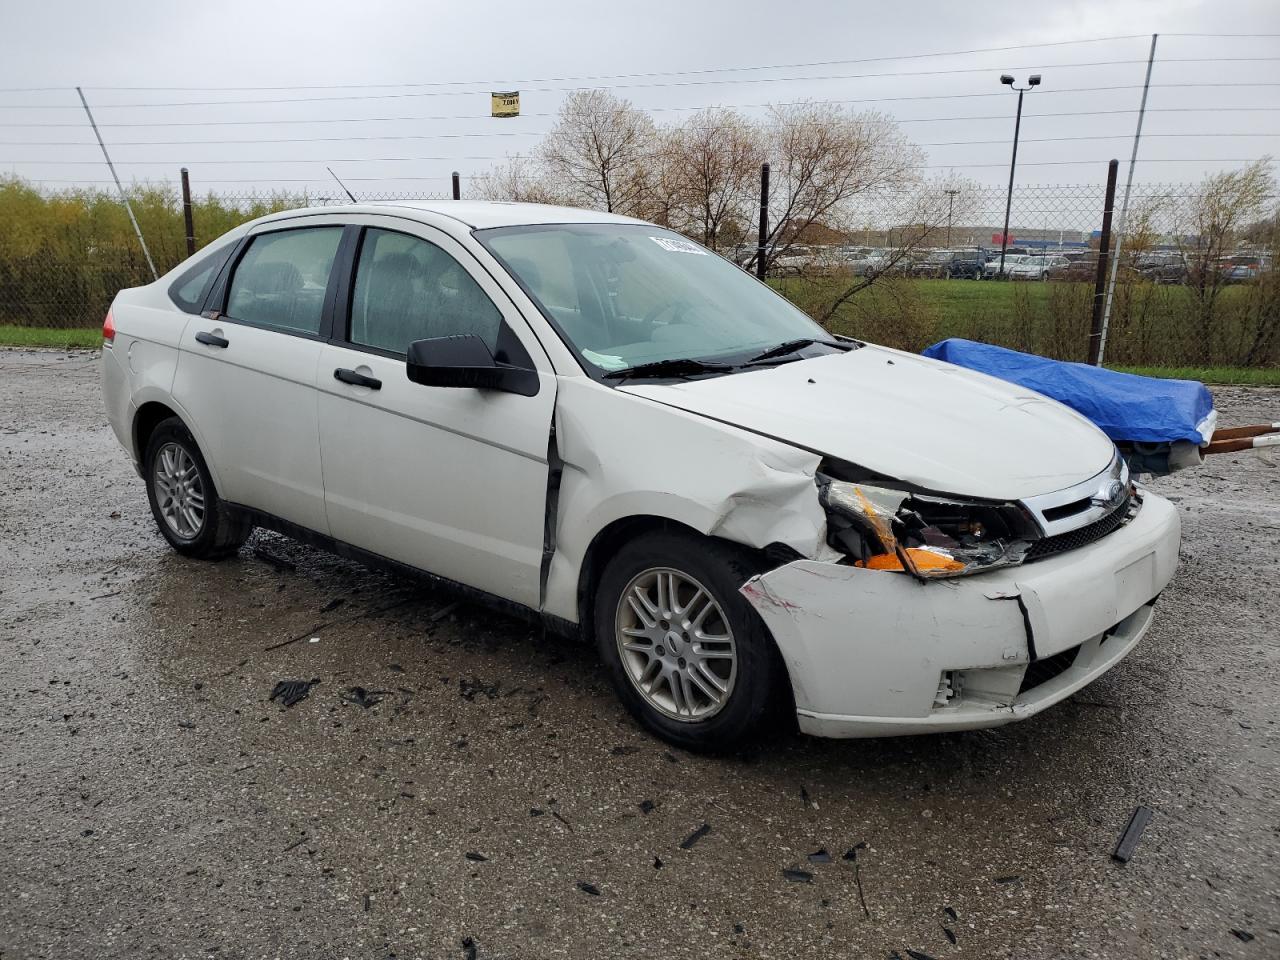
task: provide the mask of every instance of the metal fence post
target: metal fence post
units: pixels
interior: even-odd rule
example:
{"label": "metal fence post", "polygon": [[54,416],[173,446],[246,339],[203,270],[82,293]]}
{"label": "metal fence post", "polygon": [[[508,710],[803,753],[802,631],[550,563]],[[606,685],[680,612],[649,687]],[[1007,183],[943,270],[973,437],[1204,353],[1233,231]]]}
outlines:
{"label": "metal fence post", "polygon": [[1109,162],[1097,267],[1096,271],[1090,332],[1088,343],[1088,364],[1101,366],[1101,355],[1104,307],[1114,204],[1118,171],[1118,160],[1113,159]]}
{"label": "metal fence post", "polygon": [[761,165],[761,182],[758,239],[756,259],[756,273],[758,278],[762,280],[767,277],[766,254],[766,244],[768,233],[768,203],[770,166],[768,162]]}
{"label": "metal fence post", "polygon": [[196,244],[194,232],[193,216],[188,169],[184,167],[180,171],[183,202],[183,211],[187,256],[193,256],[196,251]]}
{"label": "metal fence post", "polygon": [[458,172],[454,171],[451,178],[452,182],[452,198],[458,201],[461,197],[461,193],[460,176]]}

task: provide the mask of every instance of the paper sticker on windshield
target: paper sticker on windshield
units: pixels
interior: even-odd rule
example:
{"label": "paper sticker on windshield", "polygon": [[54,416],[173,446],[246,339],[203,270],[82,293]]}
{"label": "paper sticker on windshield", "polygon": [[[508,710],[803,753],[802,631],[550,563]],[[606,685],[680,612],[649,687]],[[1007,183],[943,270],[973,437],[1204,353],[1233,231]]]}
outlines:
{"label": "paper sticker on windshield", "polygon": [[583,349],[583,355],[590,361],[597,366],[605,370],[617,370],[625,368],[628,364],[620,357],[611,355],[601,354],[588,349]]}
{"label": "paper sticker on windshield", "polygon": [[664,249],[670,252],[688,253],[700,255],[706,255],[707,251],[686,239],[651,236],[650,239]]}

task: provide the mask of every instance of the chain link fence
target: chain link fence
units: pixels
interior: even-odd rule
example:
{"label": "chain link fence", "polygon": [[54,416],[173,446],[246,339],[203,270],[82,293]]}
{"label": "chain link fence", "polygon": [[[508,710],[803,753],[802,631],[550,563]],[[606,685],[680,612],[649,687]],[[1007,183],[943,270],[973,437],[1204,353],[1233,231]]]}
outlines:
{"label": "chain link fence", "polygon": [[[930,202],[928,222],[911,222],[909,210],[922,210],[920,195],[865,197],[841,215],[846,227],[800,238],[771,265],[771,282],[830,329],[913,351],[946,336],[960,336],[1075,361],[1086,357],[1105,189],[1101,183],[1016,186],[1010,207],[1005,283],[996,276],[1005,216],[1006,190],[953,184]],[[1208,242],[1194,220],[1204,198],[1192,184],[1135,184],[1122,242],[1106,355],[1109,364],[1159,367],[1280,365],[1280,277],[1274,267],[1277,228],[1272,200],[1262,221],[1236,224]],[[150,274],[122,206],[113,195],[94,190],[44,195],[17,181],[0,181],[0,219],[11,225],[0,233],[0,324],[66,329],[98,326],[117,289],[150,282]],[[350,203],[344,193],[211,194],[192,203],[197,248],[239,223],[279,210]],[[171,188],[137,188],[130,199],[159,271],[166,271],[187,257],[181,197]],[[446,200],[449,194],[356,193],[357,201]],[[750,221],[740,225],[738,243],[720,251],[736,259],[754,247]]]}

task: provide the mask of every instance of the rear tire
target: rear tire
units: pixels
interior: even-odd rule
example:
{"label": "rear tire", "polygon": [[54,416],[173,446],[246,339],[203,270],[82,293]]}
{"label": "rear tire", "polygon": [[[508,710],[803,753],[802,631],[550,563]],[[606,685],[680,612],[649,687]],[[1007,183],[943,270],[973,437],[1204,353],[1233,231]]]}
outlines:
{"label": "rear tire", "polygon": [[748,551],[723,542],[680,532],[656,531],[642,534],[619,550],[605,566],[595,598],[593,623],[598,650],[621,702],[642,725],[673,744],[696,751],[724,751],[750,738],[770,714],[786,671],[768,630],[738,588],[763,568]]}
{"label": "rear tire", "polygon": [[175,550],[187,556],[210,560],[222,559],[235,554],[252,532],[253,526],[247,519],[231,510],[219,497],[206,463],[192,435],[180,418],[170,417],[157,425],[149,438],[143,460],[143,473],[153,516],[161,533]]}

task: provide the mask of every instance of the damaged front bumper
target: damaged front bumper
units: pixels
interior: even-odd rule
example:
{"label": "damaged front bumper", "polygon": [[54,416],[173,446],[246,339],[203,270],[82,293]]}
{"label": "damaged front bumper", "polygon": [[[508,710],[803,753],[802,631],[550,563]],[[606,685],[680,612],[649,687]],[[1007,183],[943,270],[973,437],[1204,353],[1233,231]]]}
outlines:
{"label": "damaged front bumper", "polygon": [[801,730],[828,737],[882,736],[991,727],[1026,718],[1070,695],[1112,667],[1134,647],[1150,626],[1154,600],[1172,578],[1177,562],[1181,523],[1172,504],[1148,492],[1135,519],[1093,544],[1031,564],[960,578],[922,583],[905,575],[813,560],[798,560],[748,580],[741,590],[771,631],[789,669]]}

